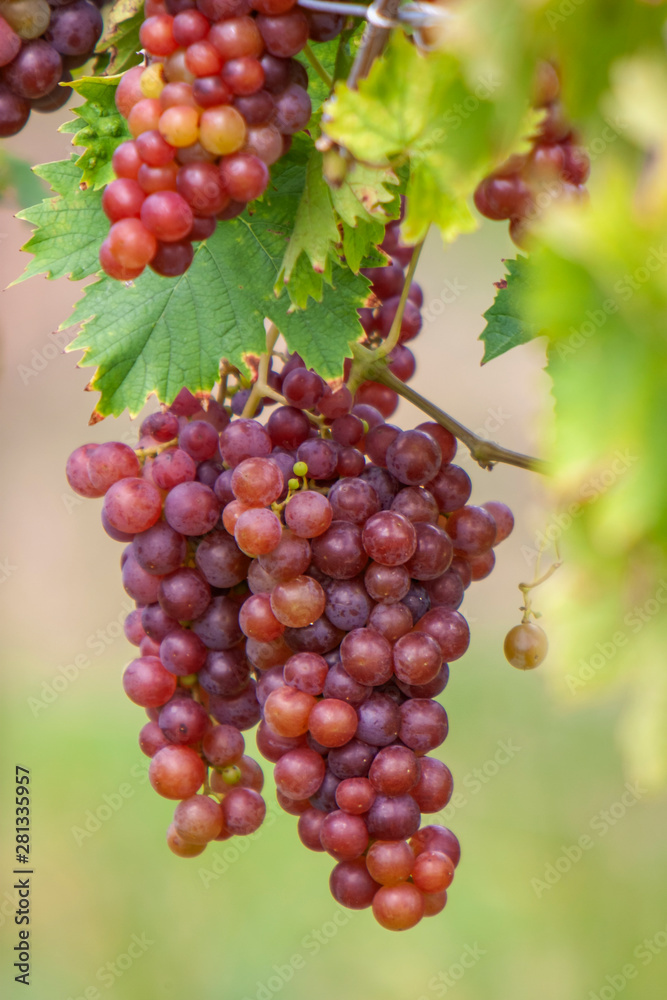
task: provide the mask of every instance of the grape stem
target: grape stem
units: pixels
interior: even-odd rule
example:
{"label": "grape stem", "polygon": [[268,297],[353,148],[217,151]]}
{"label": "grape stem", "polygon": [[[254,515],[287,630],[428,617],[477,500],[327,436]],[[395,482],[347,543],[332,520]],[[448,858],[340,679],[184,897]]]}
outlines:
{"label": "grape stem", "polygon": [[415,248],[407,270],[396,313],[387,338],[375,350],[373,354],[374,360],[378,361],[386,358],[397,345],[399,341],[403,317],[411,286],[424,242],[425,237]]}
{"label": "grape stem", "polygon": [[135,453],[139,459],[141,461],[148,457],[155,456],[166,450],[178,446],[178,438],[176,437],[166,442],[147,448],[140,448],[134,449]]}
{"label": "grape stem", "polygon": [[479,436],[404,383],[390,371],[384,358],[376,360],[376,352],[356,343],[351,345],[354,358],[350,379],[357,385],[362,381],[369,380],[378,382],[392,389],[448,430],[468,447],[472,457],[482,468],[490,469],[497,463],[509,464],[524,469],[549,475],[550,469],[549,464],[544,460],[512,451]]}
{"label": "grape stem", "polygon": [[553,563],[545,573],[538,577],[540,562],[544,549],[539,552],[536,567],[536,579],[531,583],[519,583],[518,586],[522,594],[524,601],[524,605],[519,609],[523,611],[522,624],[529,623],[531,615],[534,617],[540,617],[540,612],[532,612],[532,604],[529,592],[539,586],[550,578],[562,564],[558,543],[556,540],[555,546],[556,562]]}
{"label": "grape stem", "polygon": [[[252,418],[262,398],[268,397],[285,406],[290,406],[285,397],[272,388],[268,383],[269,366],[280,331],[272,322],[266,334],[266,349],[260,356],[257,377],[254,383],[241,415],[244,418]],[[313,424],[321,428],[325,427],[323,418],[308,411],[303,411]]]}
{"label": "grape stem", "polygon": [[334,80],[316,56],[309,43],[306,43],[302,51],[310,64],[323,81],[330,91],[333,86]]}

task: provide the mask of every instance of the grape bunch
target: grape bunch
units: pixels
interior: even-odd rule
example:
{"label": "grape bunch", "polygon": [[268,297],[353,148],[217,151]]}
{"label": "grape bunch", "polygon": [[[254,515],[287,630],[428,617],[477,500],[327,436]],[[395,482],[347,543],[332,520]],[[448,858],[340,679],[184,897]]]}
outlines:
{"label": "grape bunch", "polygon": [[545,114],[529,153],[524,155],[515,155],[478,185],[474,197],[476,207],[484,217],[494,220],[510,220],[509,233],[515,244],[523,248],[529,239],[531,225],[551,202],[556,200],[580,202],[586,199],[587,193],[584,185],[590,171],[590,162],[587,153],[578,144],[576,135],[566,117],[559,97],[560,83],[556,69],[549,63],[542,63],[539,69],[536,87],[535,106],[544,110]]}
{"label": "grape bunch", "polygon": [[121,79],[115,101],[134,138],[117,147],[112,162],[116,177],[104,191],[102,205],[112,227],[99,252],[105,273],[121,281],[137,278],[147,265],[158,274],[171,277],[185,273],[193,258],[193,243],[211,236],[218,220],[231,220],[268,188],[270,167],[289,149],[294,134],[306,126],[312,113],[305,67],[294,58],[310,38],[334,37],[343,24],[323,25],[321,15],[308,16],[290,0],[201,0],[149,0],[139,41],[148,54],[148,66],[131,68]]}
{"label": "grape bunch", "polygon": [[98,4],[82,0],[0,0],[0,137],[12,136],[24,128],[32,110],[43,112],[55,111],[66,103],[71,90],[58,84],[72,80],[71,70],[84,64],[90,59],[102,31],[103,23]]}
{"label": "grape bunch", "polygon": [[[450,667],[469,647],[469,626],[459,610],[467,587],[492,572],[495,546],[513,530],[513,515],[503,503],[470,504],[471,480],[455,460],[457,440],[438,423],[426,422],[408,431],[386,422],[396,403],[380,383],[362,383],[355,396],[343,380],[327,383],[297,355],[275,355],[281,370],[268,369],[267,385],[278,398],[264,396],[252,417],[242,415],[252,389],[239,374],[228,405],[181,390],[174,403],[142,421],[137,450],[118,442],[78,447],[67,463],[68,482],[80,496],[103,497],[102,524],[109,536],[127,544],[121,561],[124,587],[138,605],[127,618],[126,632],[141,654],[126,669],[122,683],[129,698],[149,713],[139,743],[150,759],[149,780],[159,795],[179,800],[167,838],[170,849],[182,857],[198,855],[208,842],[255,831],[264,817],[261,768],[245,751],[243,732],[256,726],[257,751],[273,765],[278,804],[297,819],[298,838],[310,850],[329,853],[335,861],[329,888],[339,904],[356,909],[370,907],[382,927],[401,931],[442,910],[461,854],[458,840],[448,828],[420,820],[445,808],[454,789],[451,771],[432,753],[447,737],[449,717],[437,698],[447,686]],[[362,318],[368,344],[388,336],[412,250],[401,245],[397,223],[390,224],[383,245],[394,263],[367,272],[373,288]],[[387,358],[405,380],[414,372],[414,356],[400,341]],[[408,319],[405,340],[418,333],[420,288],[409,289],[418,321]],[[265,425],[255,417],[265,407],[272,407]]]}

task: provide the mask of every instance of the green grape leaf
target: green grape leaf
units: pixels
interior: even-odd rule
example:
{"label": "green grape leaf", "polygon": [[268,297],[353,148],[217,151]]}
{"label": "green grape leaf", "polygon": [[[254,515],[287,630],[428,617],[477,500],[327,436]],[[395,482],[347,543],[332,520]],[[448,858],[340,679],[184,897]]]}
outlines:
{"label": "green grape leaf", "polygon": [[[329,256],[333,248],[341,239],[332,205],[331,193],[322,173],[322,154],[313,149],[307,162],[303,182],[303,193],[296,209],[293,228],[277,281],[277,288],[284,283],[289,285],[297,262],[303,252],[307,257],[312,270],[318,275],[324,275]],[[301,309],[305,308],[307,296],[313,292],[304,288],[304,283],[300,281],[297,289],[289,288],[292,299]],[[320,289],[324,288],[321,281]]]}
{"label": "green grape leaf", "polygon": [[347,265],[353,272],[357,273],[361,267],[369,267],[384,266],[389,262],[387,256],[376,248],[376,244],[380,243],[384,235],[384,224],[374,219],[359,219],[356,225],[352,226],[345,222],[343,224],[343,251]]}
{"label": "green grape leaf", "polygon": [[80,121],[69,122],[59,130],[74,133],[72,145],[87,147],[76,161],[82,172],[81,183],[94,189],[104,188],[115,177],[111,164],[113,153],[120,143],[131,138],[125,119],[119,113],[115,104],[115,94],[120,77],[82,77],[69,84],[78,94],[86,99],[86,104],[72,110]]}
{"label": "green grape leaf", "polygon": [[132,66],[141,62],[139,35],[139,30],[144,19],[144,0],[116,0],[107,17],[104,31],[95,49],[96,53],[108,53],[109,60],[105,70],[108,74],[120,74]]}
{"label": "green grape leaf", "polygon": [[487,325],[479,337],[484,343],[485,350],[482,364],[486,364],[514,347],[532,340],[539,335],[539,328],[525,319],[522,309],[527,284],[531,279],[531,266],[529,258],[522,256],[515,259],[506,260],[507,277],[497,284],[498,291],[493,304],[483,315]]}
{"label": "green grape leaf", "polygon": [[48,278],[57,278],[69,275],[74,281],[89,276],[99,269],[98,250],[108,231],[108,222],[101,208],[101,192],[91,189],[80,189],[81,171],[73,157],[70,161],[59,161],[34,167],[35,174],[47,182],[56,193],[56,197],[48,198],[38,204],[19,212],[18,217],[34,224],[37,228],[22,249],[34,254],[25,271],[14,283],[44,272]]}
{"label": "green grape leaf", "polygon": [[29,207],[44,197],[45,189],[33,172],[28,162],[13,156],[5,151],[0,149],[0,196],[7,190],[13,191],[19,205],[23,208]]}
{"label": "green grape leaf", "polygon": [[[408,212],[401,232],[411,244],[423,238],[431,222],[437,223],[446,242],[476,226],[467,202],[478,182],[510,154],[528,149],[526,139],[536,119],[535,113],[527,114],[513,92],[508,93],[491,77],[468,83],[461,60],[445,50],[423,54],[400,33],[395,34],[383,56],[375,62],[369,74],[353,92],[342,81],[336,84],[334,98],[324,105],[323,128],[327,135],[365,163],[383,166],[409,158],[410,174],[407,189]],[[508,105],[518,114],[508,115]]]}
{"label": "green grape leaf", "polygon": [[325,377],[340,377],[344,357],[349,355],[349,343],[362,333],[355,310],[364,301],[357,288],[359,280],[339,267],[333,277],[334,287],[325,289],[322,304],[313,310],[290,312],[287,296],[277,300],[272,290],[280,262],[280,236],[254,226],[252,218],[243,216],[218,226],[214,235],[198,247],[191,267],[182,277],[165,279],[148,270],[130,286],[105,277],[88,287],[65,326],[81,323],[84,328],[68,349],[85,351],[81,364],[98,366],[89,388],[102,394],[96,409],[100,416],[120,413],[126,408],[136,415],[153,392],[163,401],[170,402],[184,384],[193,391],[210,389],[217,379],[221,356],[245,370],[244,355],[264,350],[264,317],[271,319],[283,333],[289,349],[299,351],[308,367],[314,367]]}
{"label": "green grape leaf", "polygon": [[[280,198],[290,195],[289,203],[285,199],[282,209],[286,226],[292,226],[288,244],[276,285],[278,294],[286,284],[291,301],[297,308],[304,309],[309,297],[321,302],[324,285],[332,281],[332,266],[343,252],[348,266],[356,274],[365,258],[378,256],[375,244],[382,240],[385,222],[398,215],[400,204],[398,195],[389,187],[399,185],[398,177],[388,168],[374,168],[355,163],[342,184],[332,187],[326,183],[322,171],[323,155],[302,139],[290,153],[289,181],[279,186]],[[380,257],[378,263],[384,263],[385,258]]]}

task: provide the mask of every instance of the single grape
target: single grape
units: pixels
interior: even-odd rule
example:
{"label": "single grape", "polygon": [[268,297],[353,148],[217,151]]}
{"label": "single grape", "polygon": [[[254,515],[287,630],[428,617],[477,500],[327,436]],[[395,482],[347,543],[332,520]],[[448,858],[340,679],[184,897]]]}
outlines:
{"label": "single grape", "polygon": [[361,856],[368,846],[369,836],[363,817],[343,812],[338,809],[328,813],[320,829],[320,841],[326,851],[339,861],[350,861]]}
{"label": "single grape", "polygon": [[353,739],[342,747],[332,749],[328,756],[328,765],[333,774],[340,780],[351,777],[365,777],[368,773],[371,763],[378,749],[368,745],[357,739]]}
{"label": "single grape", "polygon": [[504,650],[505,656],[509,663],[517,669],[526,670],[534,669],[544,661],[548,650],[548,641],[545,633],[541,627],[532,622],[524,622],[511,628],[504,641]]}
{"label": "single grape", "polygon": [[225,825],[230,833],[242,836],[248,835],[258,829],[264,819],[266,812],[266,805],[260,794],[255,790],[248,788],[234,788],[223,798],[222,809]]}
{"label": "single grape", "polygon": [[170,743],[177,745],[191,745],[200,743],[208,724],[208,715],[203,706],[189,697],[175,697],[162,707],[159,714],[158,723]]}
{"label": "single grape", "polygon": [[320,837],[320,831],[327,814],[321,811],[309,806],[309,808],[300,814],[297,829],[300,840],[309,850],[320,852],[324,850],[321,844]]}
{"label": "single grape", "polygon": [[393,567],[407,562],[415,552],[417,544],[417,538],[415,527],[402,515],[394,512],[385,510],[373,515],[366,521],[362,534],[363,547],[370,558],[380,564]]}
{"label": "single grape", "polygon": [[374,841],[367,852],[366,865],[369,873],[374,880],[382,885],[396,885],[405,881],[411,875],[415,862],[415,856],[407,842],[403,839],[387,840],[379,839]]}
{"label": "single grape", "polygon": [[103,26],[102,16],[95,5],[84,0],[76,0],[52,11],[49,25],[48,40],[56,51],[66,56],[87,56],[91,54],[102,32]]}
{"label": "single grape", "polygon": [[299,800],[308,799],[316,793],[322,784],[326,770],[325,763],[321,756],[313,750],[307,747],[300,747],[288,751],[282,755],[276,764],[274,771],[274,777],[277,789],[290,799]]}
{"label": "single grape", "polygon": [[345,701],[331,698],[324,698],[313,707],[310,713],[308,723],[310,733],[319,744],[327,748],[340,747],[349,741],[356,733],[359,721],[354,707]]}
{"label": "single grape", "polygon": [[291,687],[285,686],[272,691],[264,705],[264,718],[273,731],[280,736],[293,737],[304,735],[308,730],[308,719],[315,702],[314,696]]}
{"label": "single grape", "polygon": [[17,96],[27,99],[35,99],[45,96],[56,86],[62,75],[63,69],[61,56],[55,48],[42,38],[38,38],[25,43],[15,58],[3,69],[3,81]]}
{"label": "single grape", "polygon": [[345,670],[353,679],[362,684],[369,685],[376,685],[384,683],[390,679],[393,671],[391,653],[391,645],[381,634],[370,628],[360,628],[347,633],[341,644],[341,662]]}
{"label": "single grape", "polygon": [[167,831],[167,844],[169,848],[176,856],[185,858],[199,856],[205,849],[206,845],[191,843],[180,836],[175,827],[174,823],[171,823]]}
{"label": "single grape", "polygon": [[376,793],[391,796],[402,795],[415,789],[420,779],[420,766],[413,751],[406,747],[398,745],[389,745],[379,751],[372,764],[369,773],[369,780]]}
{"label": "single grape", "polygon": [[404,882],[396,885],[382,886],[373,899],[373,914],[378,923],[386,929],[398,931],[412,928],[421,920],[424,914],[424,899],[418,888],[410,883]]}
{"label": "single grape", "polygon": [[339,862],[332,871],[330,878],[330,890],[335,900],[343,906],[353,909],[362,909],[370,907],[376,894],[380,887],[368,872],[364,858],[359,858],[354,860]]}
{"label": "single grape", "polygon": [[221,832],[223,825],[223,816],[220,804],[213,799],[205,795],[194,795],[180,802],[175,811],[173,824],[179,836],[189,843],[196,844],[205,844],[215,839]]}
{"label": "single grape", "polygon": [[448,722],[446,710],[438,703],[430,699],[411,699],[403,703],[400,709],[401,721],[399,736],[403,743],[417,754],[426,753],[443,743],[448,733]]}
{"label": "single grape", "polygon": [[112,527],[120,531],[132,534],[145,531],[156,523],[160,516],[162,503],[159,491],[145,480],[134,477],[127,477],[113,483],[106,492],[103,509]]}
{"label": "single grape", "polygon": [[186,481],[174,486],[165,500],[164,511],[165,520],[178,532],[184,535],[204,535],[216,525],[220,514],[220,504],[212,490],[202,483]]}
{"label": "single grape", "polygon": [[173,694],[176,688],[176,678],[167,671],[156,657],[147,656],[133,660],[126,669],[123,676],[123,686],[126,694],[134,703],[146,707],[155,707],[165,704]]}
{"label": "single grape", "polygon": [[430,813],[439,812],[449,803],[453,790],[453,778],[450,770],[443,762],[435,758],[424,756],[420,758],[419,777],[415,785],[410,789],[410,793],[417,803],[422,813]]}

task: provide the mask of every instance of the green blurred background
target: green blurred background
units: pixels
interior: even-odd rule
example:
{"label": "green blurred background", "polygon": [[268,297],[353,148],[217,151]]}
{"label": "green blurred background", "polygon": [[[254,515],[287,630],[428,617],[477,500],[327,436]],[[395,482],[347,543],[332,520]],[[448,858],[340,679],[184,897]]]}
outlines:
{"label": "green blurred background", "polygon": [[[84,441],[132,440],[137,430],[126,418],[87,428],[94,400],[82,391],[90,375],[55,347],[54,331],[80,292],[75,285],[38,279],[2,292],[1,308],[3,438],[1,579],[3,676],[0,770],[2,997],[25,995],[13,979],[13,771],[16,764],[30,768],[33,794],[32,997],[44,1000],[163,998],[333,1000],[343,994],[370,1000],[423,1000],[455,994],[457,1000],[610,1000],[619,993],[633,1000],[656,1000],[667,995],[667,804],[625,775],[615,735],[623,693],[590,703],[574,696],[553,701],[548,682],[569,667],[558,659],[558,620],[545,621],[555,651],[539,673],[520,675],[503,660],[501,640],[518,618],[518,582],[532,577],[535,537],[549,523],[552,501],[538,477],[507,467],[484,473],[461,456],[474,481],[477,502],[495,498],[511,503],[518,527],[501,549],[495,574],[469,591],[462,609],[472,624],[472,648],[455,666],[443,700],[450,717],[450,736],[440,752],[456,776],[456,796],[443,817],[462,841],[463,858],[444,913],[399,936],[380,929],[368,912],[342,911],[328,893],[329,857],[307,852],[297,839],[295,818],[279,813],[267,773],[268,823],[255,837],[218,844],[193,861],[176,859],[163,841],[173,806],[151,792],[136,736],[145,716],[122,693],[119,676],[132,654],[119,626],[127,605],[118,570],[119,548],[99,526],[99,502],[78,500],[70,492],[62,472],[68,453]],[[427,318],[415,348],[419,364],[414,386],[480,433],[518,450],[544,451],[551,435],[551,403],[541,341],[524,346],[480,370],[482,313],[491,303],[503,256],[513,255],[504,225],[487,225],[446,252],[434,236],[420,265]],[[6,148],[34,163],[65,156],[68,139],[55,133],[56,122],[69,118],[68,111],[36,120]],[[25,264],[18,249],[29,233],[7,201],[0,206],[0,280],[5,288]],[[403,405],[396,419],[408,427],[418,415]],[[544,588],[559,590],[558,574]]]}

